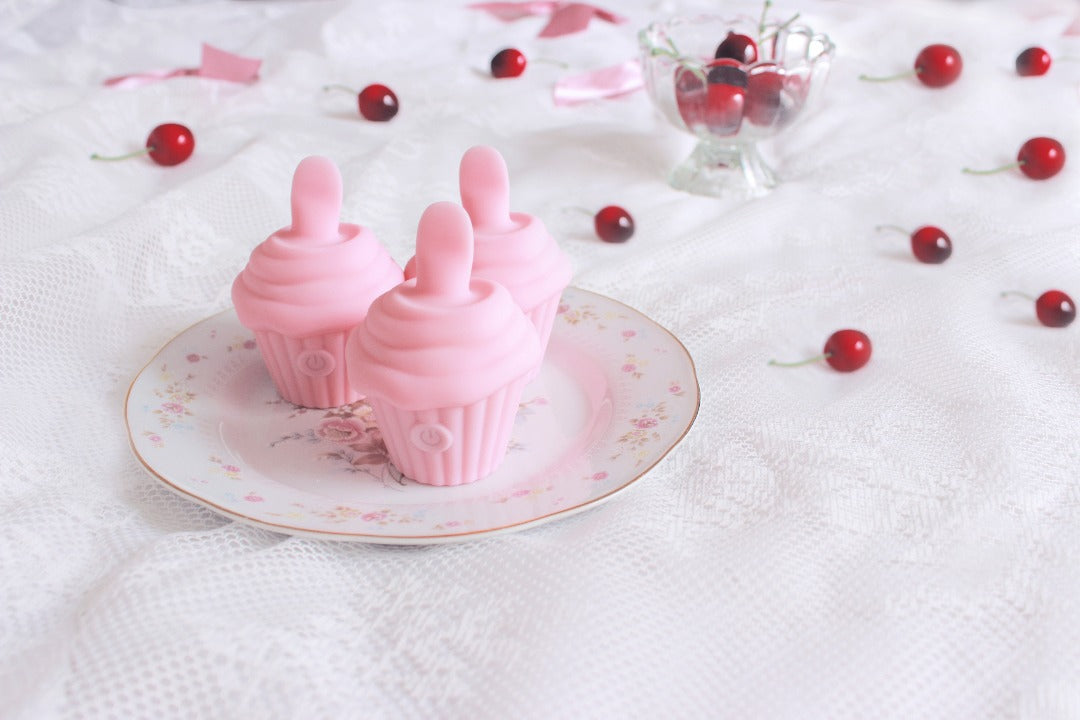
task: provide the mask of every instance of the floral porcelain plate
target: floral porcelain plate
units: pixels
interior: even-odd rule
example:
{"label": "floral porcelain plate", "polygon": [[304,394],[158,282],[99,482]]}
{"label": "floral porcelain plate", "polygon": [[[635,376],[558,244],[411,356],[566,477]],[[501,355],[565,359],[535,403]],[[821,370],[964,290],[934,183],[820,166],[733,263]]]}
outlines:
{"label": "floral porcelain plate", "polygon": [[575,287],[565,290],[543,366],[522,399],[506,459],[496,473],[473,484],[455,487],[427,487],[403,477],[389,461],[371,409],[363,401],[327,410],[306,409],[285,402],[277,395],[250,333],[242,327],[231,309],[202,321],[171,340],[136,377],[127,394],[126,419],[133,451],[147,469],[172,489],[234,519],[291,534],[391,544],[419,544],[471,539],[498,532],[522,529],[593,506],[633,484],[666,455],[690,429],[699,407],[699,389],[692,360],[681,343],[669,332],[635,310],[613,300]]}

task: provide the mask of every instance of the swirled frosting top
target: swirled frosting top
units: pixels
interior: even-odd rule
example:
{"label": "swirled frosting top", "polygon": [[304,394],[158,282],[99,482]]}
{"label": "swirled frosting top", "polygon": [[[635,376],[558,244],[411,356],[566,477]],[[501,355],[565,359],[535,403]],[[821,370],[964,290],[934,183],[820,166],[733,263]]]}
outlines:
{"label": "swirled frosting top", "polygon": [[274,233],[254,249],[247,265],[233,283],[232,296],[240,322],[251,330],[272,330],[289,336],[298,337],[350,329],[363,319],[373,299],[403,281],[403,273],[369,229],[353,224],[339,222],[342,193],[341,175],[333,162],[326,158],[314,156],[303,159],[295,171],[292,188],[292,224]]}
{"label": "swirled frosting top", "polygon": [[462,406],[474,403],[533,370],[542,354],[535,329],[502,285],[472,276],[473,240],[469,218],[461,207],[446,201],[429,206],[420,219],[417,238],[416,276],[376,299],[363,323],[352,332],[345,351],[354,388],[363,394],[383,398],[401,409],[416,410]]}
{"label": "swirled frosting top", "polygon": [[[475,239],[473,277],[492,280],[506,287],[522,309],[527,311],[560,292],[569,284],[572,273],[569,260],[538,217],[509,210],[509,177],[504,159],[493,147],[475,146],[464,153],[459,170],[459,180],[462,203],[471,220]],[[414,271],[411,262],[406,268],[406,277],[412,277]]]}

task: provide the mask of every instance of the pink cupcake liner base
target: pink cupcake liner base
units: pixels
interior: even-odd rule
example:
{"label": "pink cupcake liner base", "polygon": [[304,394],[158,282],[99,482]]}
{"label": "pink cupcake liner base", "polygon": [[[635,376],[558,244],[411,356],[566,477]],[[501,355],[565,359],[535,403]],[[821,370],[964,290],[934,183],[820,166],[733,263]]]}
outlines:
{"label": "pink cupcake liner base", "polygon": [[480,480],[495,471],[505,457],[518,408],[527,379],[523,377],[511,383],[482,400],[467,406],[418,411],[401,410],[379,398],[369,398],[393,464],[406,476],[422,484],[441,486],[462,485]]}
{"label": "pink cupcake liner base", "polygon": [[338,332],[302,338],[293,338],[274,332],[262,331],[256,333],[256,341],[270,375],[279,393],[288,402],[308,408],[330,408],[354,402],[364,397],[352,388],[348,380],[344,349],[348,332]]}

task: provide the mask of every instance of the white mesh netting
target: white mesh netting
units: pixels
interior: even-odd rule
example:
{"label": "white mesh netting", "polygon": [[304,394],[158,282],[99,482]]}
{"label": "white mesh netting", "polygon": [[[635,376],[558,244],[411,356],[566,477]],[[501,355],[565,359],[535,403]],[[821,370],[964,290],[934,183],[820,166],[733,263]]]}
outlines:
{"label": "white mesh netting", "polygon": [[[1062,60],[1045,78],[1018,79],[1011,71],[1014,54],[1034,43],[1062,56],[1080,54],[1080,39],[1062,34],[1078,10],[1072,1],[854,3],[820,0],[785,4],[831,34],[840,50],[818,112],[766,148],[786,182],[766,198],[712,200],[679,194],[663,178],[692,145],[657,117],[643,94],[575,108],[553,108],[549,87],[565,70],[535,62],[520,80],[496,83],[479,76],[492,52],[511,45],[585,70],[634,56],[635,30],[653,18],[704,4],[620,2],[629,24],[594,23],[584,35],[538,41],[538,19],[506,24],[447,3],[235,2],[122,4],[39,0],[0,7],[0,385],[0,716],[24,718],[835,717],[1080,718],[1080,326],[1054,331],[1036,325],[1029,304],[998,299],[1000,290],[1060,288],[1080,298],[1080,173],[1074,165],[1044,184],[1014,174],[972,179],[958,169],[1009,162],[1025,138],[1047,134],[1080,148],[1080,68]],[[288,178],[303,155],[328,154],[343,169],[346,217],[374,228],[397,261],[410,257],[416,221],[427,203],[455,197],[459,155],[476,142],[497,145],[510,165],[514,206],[544,217],[575,264],[574,284],[621,300],[674,331],[695,358],[703,398],[697,423],[682,444],[629,492],[592,511],[535,529],[457,545],[398,548],[294,538],[238,524],[171,493],[145,471],[129,450],[122,414],[128,384],[156,349],[181,330],[229,305],[229,285],[255,243],[287,222]],[[196,64],[201,41],[264,60],[260,82],[245,87],[185,77],[124,92],[99,86],[108,75]],[[185,118],[197,130],[196,156],[179,167],[90,163],[87,155],[138,146],[156,123]],[[861,327],[875,342],[871,365],[849,376],[818,367],[779,371],[765,360],[813,355],[835,328]],[[933,92],[910,81],[868,86],[857,75],[903,70],[930,41],[961,47],[966,69],[956,86]],[[915,264],[902,237],[873,231],[879,223],[942,225],[955,241],[954,257],[941,267]],[[351,99],[321,92],[324,83],[391,84],[403,110],[387,125],[360,122]],[[638,232],[625,246],[601,245],[568,206],[631,208]]]}

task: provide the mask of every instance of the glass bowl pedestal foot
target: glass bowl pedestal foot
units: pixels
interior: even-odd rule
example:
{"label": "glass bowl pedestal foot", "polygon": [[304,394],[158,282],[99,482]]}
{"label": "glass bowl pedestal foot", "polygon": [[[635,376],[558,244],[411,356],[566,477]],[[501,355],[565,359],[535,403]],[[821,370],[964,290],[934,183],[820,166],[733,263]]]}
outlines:
{"label": "glass bowl pedestal foot", "polygon": [[750,196],[762,196],[778,184],[778,177],[761,155],[754,142],[730,143],[703,139],[683,162],[670,173],[669,182],[676,189],[698,195],[718,197],[731,195]]}

